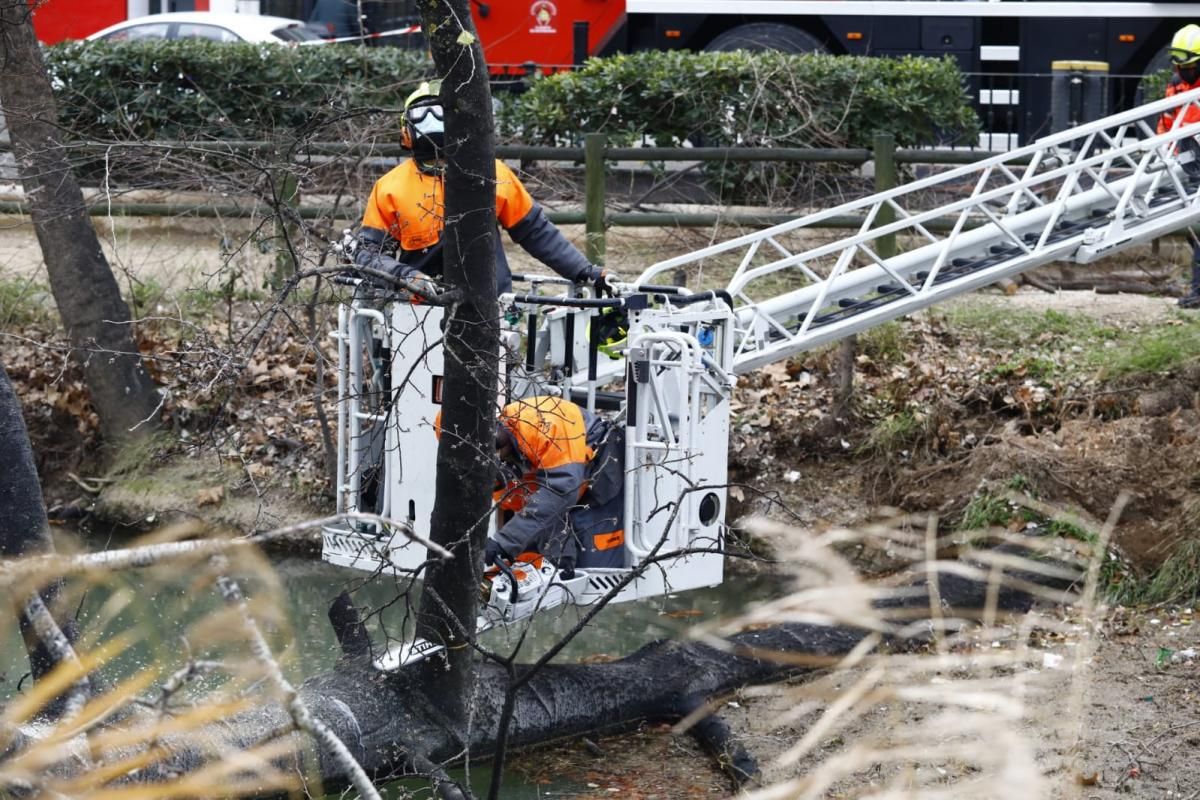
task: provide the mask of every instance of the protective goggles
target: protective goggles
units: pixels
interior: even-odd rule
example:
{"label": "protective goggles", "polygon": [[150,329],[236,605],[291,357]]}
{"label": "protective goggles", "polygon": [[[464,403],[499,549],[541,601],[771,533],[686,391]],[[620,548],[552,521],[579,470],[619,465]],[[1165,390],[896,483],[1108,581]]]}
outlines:
{"label": "protective goggles", "polygon": [[1200,61],[1200,53],[1195,52],[1179,48],[1170,48],[1169,53],[1170,58],[1173,64],[1178,65],[1186,65]]}
{"label": "protective goggles", "polygon": [[431,117],[435,120],[439,121],[443,121],[443,107],[439,104],[427,104],[413,107],[407,110],[406,115],[408,120],[415,125],[419,125]]}

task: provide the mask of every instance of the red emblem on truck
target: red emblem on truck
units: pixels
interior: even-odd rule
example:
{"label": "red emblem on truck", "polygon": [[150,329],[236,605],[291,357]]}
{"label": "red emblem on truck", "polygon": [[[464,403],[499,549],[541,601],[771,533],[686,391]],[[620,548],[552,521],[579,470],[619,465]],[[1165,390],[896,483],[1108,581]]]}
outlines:
{"label": "red emblem on truck", "polygon": [[530,33],[551,34],[557,32],[552,23],[557,13],[557,9],[554,3],[549,0],[538,0],[530,6],[530,13],[535,24],[530,29]]}

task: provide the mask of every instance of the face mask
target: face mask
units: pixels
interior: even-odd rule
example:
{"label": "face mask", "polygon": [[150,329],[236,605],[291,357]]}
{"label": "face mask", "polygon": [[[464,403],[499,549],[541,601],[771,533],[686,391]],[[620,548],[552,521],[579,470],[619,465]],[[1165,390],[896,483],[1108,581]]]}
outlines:
{"label": "face mask", "polygon": [[1200,75],[1200,64],[1192,64],[1178,67],[1178,72],[1182,80],[1189,84],[1195,83]]}
{"label": "face mask", "polygon": [[441,157],[441,151],[444,145],[444,132],[443,109],[441,105],[433,104],[413,107],[405,113],[412,137],[412,149],[415,157],[422,160],[436,159]]}

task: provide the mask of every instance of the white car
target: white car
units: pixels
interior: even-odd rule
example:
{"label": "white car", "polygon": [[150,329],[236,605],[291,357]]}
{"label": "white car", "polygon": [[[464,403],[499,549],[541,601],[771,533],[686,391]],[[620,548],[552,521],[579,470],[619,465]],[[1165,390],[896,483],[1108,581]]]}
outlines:
{"label": "white car", "polygon": [[326,41],[303,21],[284,17],[220,12],[170,12],[136,17],[110,26],[87,36],[86,40],[101,40],[113,42],[152,39],[203,39],[222,42],[284,43],[295,44],[318,44]]}

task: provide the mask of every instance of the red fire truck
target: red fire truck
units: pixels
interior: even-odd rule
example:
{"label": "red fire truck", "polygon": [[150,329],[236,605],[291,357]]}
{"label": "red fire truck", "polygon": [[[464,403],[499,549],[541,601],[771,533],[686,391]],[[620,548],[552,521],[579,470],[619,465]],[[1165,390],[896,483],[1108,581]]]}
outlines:
{"label": "red fire truck", "polygon": [[[1102,62],[1108,66],[1104,101],[1097,110],[1102,113],[1129,108],[1137,101],[1142,75],[1167,67],[1166,46],[1176,28],[1190,21],[1200,22],[1200,2],[1083,2],[1079,0],[994,0],[990,3],[946,0],[470,0],[475,22],[490,67],[496,76],[523,74],[535,65],[547,71],[578,65],[589,56],[635,51],[681,49],[719,51],[739,48],[881,56],[917,55],[955,58],[966,76],[987,132],[983,146],[1004,150],[1049,132],[1053,61]],[[378,30],[410,23],[417,18],[413,0],[365,3],[367,21]],[[294,16],[303,11],[296,0],[263,0],[264,11]]]}
{"label": "red fire truck", "polygon": [[[1200,2],[1129,2],[1066,0],[994,0],[990,3],[947,0],[470,0],[475,23],[494,75],[524,74],[535,65],[545,70],[566,69],[590,56],[655,49],[727,50],[743,47],[794,52],[821,51],[835,54],[952,56],[967,75],[986,129],[1003,138],[983,144],[1008,148],[1046,132],[1050,112],[1051,63],[1062,60],[1105,62],[1108,66],[1107,112],[1133,106],[1142,75],[1167,66],[1165,47],[1175,29],[1187,22],[1200,22]],[[44,42],[81,36],[122,18],[160,11],[190,10],[210,6],[209,0],[49,0],[38,12],[37,27]],[[378,33],[406,27],[418,19],[414,0],[342,0],[211,0],[211,7],[235,3],[242,11],[258,6],[261,13],[327,22],[322,16],[342,3],[353,20],[363,8],[365,32]],[[377,41],[413,44],[412,36]]]}
{"label": "red fire truck", "polygon": [[586,56],[657,49],[728,50],[739,48],[881,56],[916,55],[955,58],[971,83],[971,91],[992,140],[983,145],[1005,149],[1049,132],[1052,61],[1083,61],[1108,63],[1107,111],[1133,106],[1143,74],[1167,67],[1166,46],[1176,28],[1190,21],[1200,22],[1200,3],[1070,2],[1003,0],[988,2],[905,0],[556,0],[473,1],[477,28],[494,72],[517,71],[530,62],[552,66],[579,64]]}

